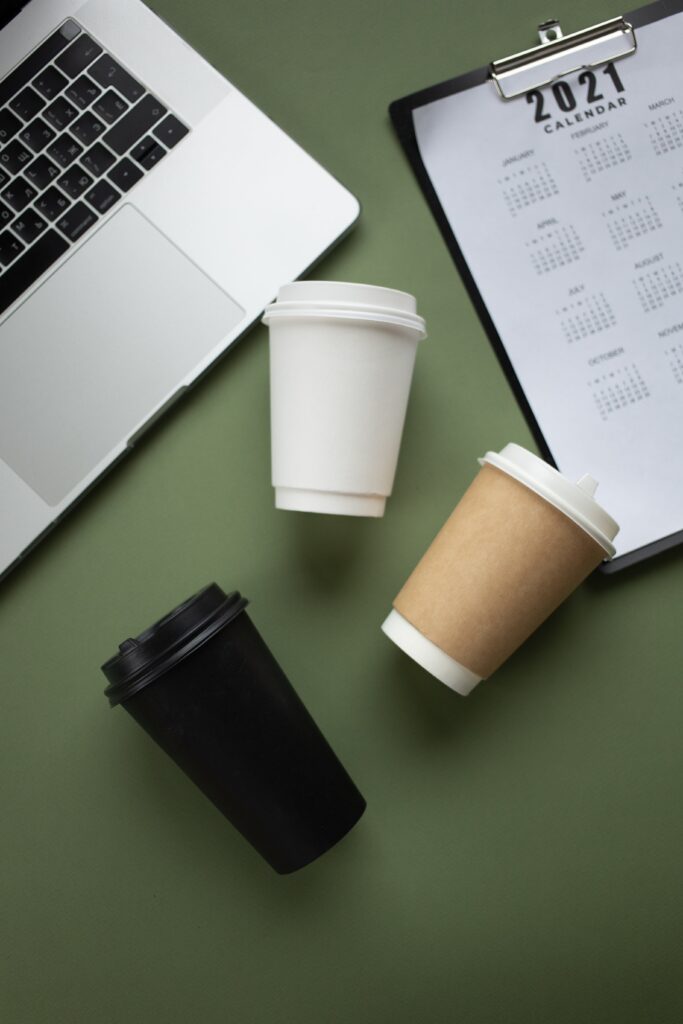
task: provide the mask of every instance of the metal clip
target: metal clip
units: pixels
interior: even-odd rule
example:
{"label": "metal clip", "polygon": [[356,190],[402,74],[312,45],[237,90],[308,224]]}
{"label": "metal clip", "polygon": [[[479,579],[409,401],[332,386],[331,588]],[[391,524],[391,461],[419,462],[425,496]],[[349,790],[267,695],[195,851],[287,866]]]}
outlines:
{"label": "metal clip", "polygon": [[494,61],[489,65],[489,76],[494,83],[500,96],[506,100],[511,99],[577,71],[626,57],[636,52],[637,44],[634,29],[623,17],[617,17],[583,30],[564,36],[559,21],[554,19],[544,22],[538,26],[540,45],[505,58]]}
{"label": "metal clip", "polygon": [[554,18],[542,23],[538,27],[538,31],[539,39],[541,44],[548,44],[562,38],[564,34],[561,28],[560,22]]}

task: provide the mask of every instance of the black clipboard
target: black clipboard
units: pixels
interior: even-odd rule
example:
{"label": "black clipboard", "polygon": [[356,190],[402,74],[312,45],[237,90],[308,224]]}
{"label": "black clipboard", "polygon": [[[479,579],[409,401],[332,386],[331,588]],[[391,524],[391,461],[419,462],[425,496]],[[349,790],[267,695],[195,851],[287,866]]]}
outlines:
{"label": "black clipboard", "polygon": [[[460,75],[391,102],[389,112],[393,126],[423,193],[512,390],[544,459],[557,468],[553,455],[529,402],[468,265],[422,160],[414,131],[413,110],[439,99],[490,82],[495,75],[496,65],[518,64],[528,56],[540,51],[540,46],[531,50]],[[611,574],[683,544],[683,529],[603,563],[600,571]],[[621,21],[634,30],[683,11],[683,0],[661,0],[637,9],[612,22]],[[553,37],[554,21],[539,26],[539,35],[543,44],[547,45]],[[564,38],[571,48],[571,41],[585,38],[604,26],[596,26]],[[636,50],[635,43],[633,48],[615,57],[605,57],[604,61],[628,57]],[[568,74],[586,65],[580,64],[563,73]],[[549,78],[537,82],[536,88],[549,83]]]}

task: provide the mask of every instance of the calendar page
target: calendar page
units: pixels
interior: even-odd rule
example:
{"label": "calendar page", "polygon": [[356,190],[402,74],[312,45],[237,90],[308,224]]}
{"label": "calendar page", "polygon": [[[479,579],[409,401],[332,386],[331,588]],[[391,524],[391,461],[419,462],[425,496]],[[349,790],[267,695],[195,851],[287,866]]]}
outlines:
{"label": "calendar page", "polygon": [[683,13],[638,28],[636,55],[572,75],[510,101],[502,101],[490,81],[429,102],[413,110],[415,136],[425,168],[555,462],[563,473],[577,480],[586,471],[601,482],[596,497],[621,525],[616,555],[622,555],[683,530]]}

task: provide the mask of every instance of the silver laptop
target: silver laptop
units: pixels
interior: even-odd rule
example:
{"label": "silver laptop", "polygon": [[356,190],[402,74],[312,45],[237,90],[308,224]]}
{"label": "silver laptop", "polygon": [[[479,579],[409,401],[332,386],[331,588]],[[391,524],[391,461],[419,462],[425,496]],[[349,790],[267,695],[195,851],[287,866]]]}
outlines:
{"label": "silver laptop", "polygon": [[0,573],[1,577],[146,429],[184,391],[254,322],[281,284],[298,277],[354,223],[360,210],[356,199],[138,0],[3,0],[0,37]]}

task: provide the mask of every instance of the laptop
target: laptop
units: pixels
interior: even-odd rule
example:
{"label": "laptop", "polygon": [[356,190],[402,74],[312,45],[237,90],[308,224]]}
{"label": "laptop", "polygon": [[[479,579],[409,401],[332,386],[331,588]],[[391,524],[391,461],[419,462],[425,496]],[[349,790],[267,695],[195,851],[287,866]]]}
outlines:
{"label": "laptop", "polygon": [[255,322],[282,284],[301,276],[358,219],[358,201],[139,0],[3,0],[0,36],[0,577],[7,573],[161,414]]}

